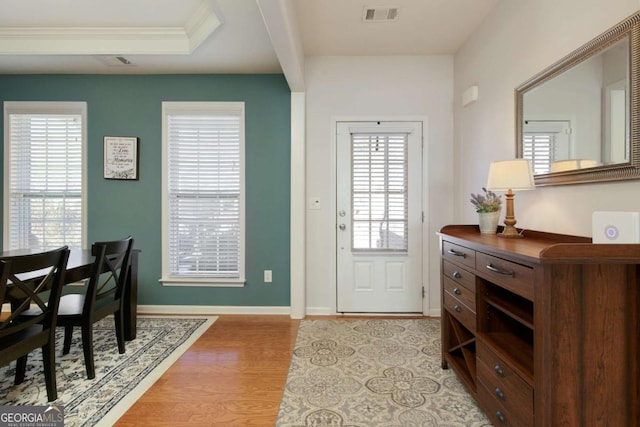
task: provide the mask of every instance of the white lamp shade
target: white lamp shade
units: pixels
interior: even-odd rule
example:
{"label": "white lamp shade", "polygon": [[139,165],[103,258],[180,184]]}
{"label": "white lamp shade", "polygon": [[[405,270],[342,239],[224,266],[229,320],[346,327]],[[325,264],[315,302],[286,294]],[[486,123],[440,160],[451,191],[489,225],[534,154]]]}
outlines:
{"label": "white lamp shade", "polygon": [[523,190],[530,190],[535,188],[535,182],[533,177],[531,164],[529,160],[525,159],[508,160],[498,161],[491,163],[488,178],[487,189],[492,191]]}

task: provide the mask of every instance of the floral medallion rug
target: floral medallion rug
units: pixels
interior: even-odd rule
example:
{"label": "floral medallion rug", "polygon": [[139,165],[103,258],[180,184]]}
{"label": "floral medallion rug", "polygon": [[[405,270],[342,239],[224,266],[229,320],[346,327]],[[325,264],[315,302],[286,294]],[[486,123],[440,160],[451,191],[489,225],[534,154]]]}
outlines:
{"label": "floral medallion rug", "polygon": [[[150,317],[138,317],[136,339],[126,342],[126,353],[118,354],[113,317],[108,317],[94,324],[94,355],[96,378],[87,380],[79,328],[75,328],[70,353],[62,356],[63,328],[57,330],[56,371],[58,398],[52,405],[62,405],[64,410],[64,426],[111,426],[215,321],[216,317]],[[33,405],[48,405],[42,365],[42,352],[38,349],[29,355],[25,380],[21,385],[14,386],[15,362],[0,368],[0,406]]]}
{"label": "floral medallion rug", "polygon": [[423,319],[371,320],[360,319],[320,320],[307,320],[301,321],[285,387],[276,422],[276,427],[478,427],[491,425],[451,369],[443,370],[441,366],[440,320]]}

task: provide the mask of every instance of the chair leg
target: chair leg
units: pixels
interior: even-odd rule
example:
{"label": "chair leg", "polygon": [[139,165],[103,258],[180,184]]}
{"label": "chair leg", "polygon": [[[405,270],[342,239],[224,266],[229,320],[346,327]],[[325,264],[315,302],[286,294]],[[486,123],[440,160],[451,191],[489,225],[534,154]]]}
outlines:
{"label": "chair leg", "polygon": [[57,386],[56,382],[55,359],[55,349],[51,342],[42,347],[44,371],[46,387],[47,391],[48,401],[53,401],[57,399]]}
{"label": "chair leg", "polygon": [[115,312],[114,317],[115,329],[118,347],[119,353],[121,354],[125,353],[124,323],[123,314],[124,312],[120,311],[116,313]]}
{"label": "chair leg", "polygon": [[16,371],[14,383],[15,385],[19,385],[20,384],[24,381],[26,369],[28,354],[18,358],[16,361]]}
{"label": "chair leg", "polygon": [[82,341],[87,377],[91,379],[95,378],[95,370],[93,352],[93,328],[92,324],[82,325]]}
{"label": "chair leg", "polygon": [[69,353],[70,351],[72,337],[73,331],[73,326],[69,325],[68,324],[65,328],[64,332],[63,353],[61,354],[65,355]]}

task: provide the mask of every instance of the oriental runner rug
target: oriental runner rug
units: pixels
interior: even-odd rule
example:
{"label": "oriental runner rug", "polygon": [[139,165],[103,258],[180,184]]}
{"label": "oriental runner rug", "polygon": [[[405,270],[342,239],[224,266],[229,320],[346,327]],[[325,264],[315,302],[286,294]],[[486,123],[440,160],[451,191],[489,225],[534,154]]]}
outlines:
{"label": "oriental runner rug", "polygon": [[[83,426],[111,426],[215,321],[216,317],[150,317],[138,317],[136,339],[126,342],[126,353],[118,354],[113,318],[108,317],[94,324],[94,355],[96,378],[87,380],[79,328],[75,329],[70,353],[62,356],[63,328],[58,328],[57,335],[56,368],[58,399],[50,405],[62,405],[64,409],[64,425],[68,427]],[[41,351],[37,349],[29,355],[25,380],[21,385],[14,386],[15,362],[0,368],[0,406],[29,405],[48,405],[44,380]]]}
{"label": "oriental runner rug", "polygon": [[491,425],[451,369],[443,370],[441,366],[440,321],[436,319],[420,319],[374,320],[356,319],[322,320],[305,320],[301,321],[285,387],[276,422],[276,427],[436,427],[482,427]]}

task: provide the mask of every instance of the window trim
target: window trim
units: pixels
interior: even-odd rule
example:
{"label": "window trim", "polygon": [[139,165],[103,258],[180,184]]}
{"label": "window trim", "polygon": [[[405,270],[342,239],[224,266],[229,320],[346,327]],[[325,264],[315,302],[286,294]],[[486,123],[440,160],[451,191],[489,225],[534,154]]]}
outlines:
{"label": "window trim", "polygon": [[[245,233],[246,214],[245,209],[246,188],[245,129],[245,102],[162,102],[162,177],[161,181],[162,191],[162,276],[159,281],[164,286],[191,287],[244,287],[246,280],[246,264],[245,256],[246,252]],[[168,150],[169,146],[168,131],[168,116],[179,114],[215,114],[218,113],[229,113],[240,114],[240,190],[239,205],[240,217],[239,278],[197,278],[170,276],[169,271],[169,218],[168,169]]]}
{"label": "window trim", "polygon": [[81,132],[82,138],[81,145],[82,155],[81,180],[82,184],[81,197],[81,207],[82,211],[81,224],[81,248],[87,248],[87,196],[88,192],[87,167],[87,150],[88,146],[87,129],[87,103],[79,101],[7,101],[3,102],[4,154],[3,192],[4,196],[3,209],[3,250],[10,250],[10,199],[8,195],[11,189],[10,183],[11,169],[10,114],[79,114],[82,118]]}

